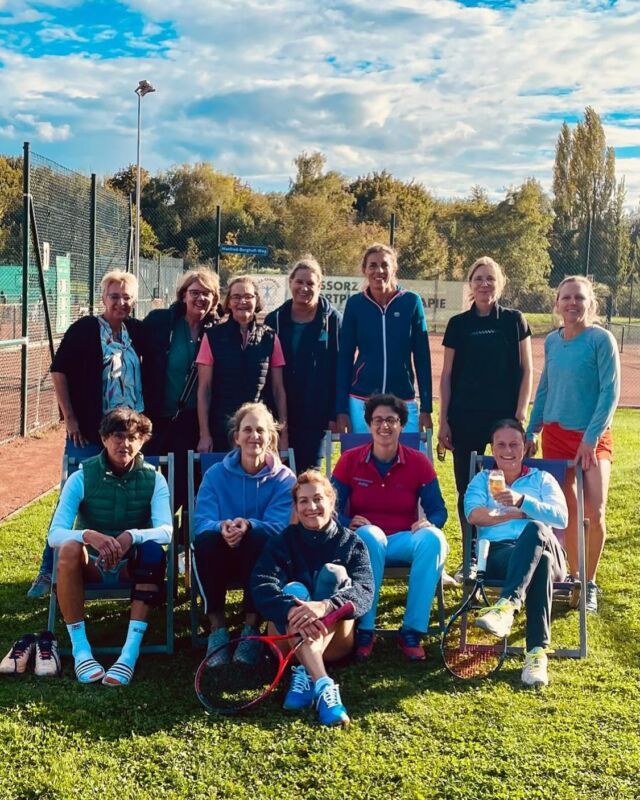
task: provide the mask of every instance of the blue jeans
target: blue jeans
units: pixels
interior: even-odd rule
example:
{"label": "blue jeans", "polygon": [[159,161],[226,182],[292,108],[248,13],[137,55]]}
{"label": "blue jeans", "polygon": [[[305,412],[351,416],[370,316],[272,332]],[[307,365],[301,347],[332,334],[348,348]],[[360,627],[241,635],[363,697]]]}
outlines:
{"label": "blue jeans", "polygon": [[[67,436],[65,443],[64,455],[75,459],[79,462],[91,457],[99,454],[103,448],[102,444],[96,444],[90,443],[83,447],[79,447],[74,444],[71,438]],[[51,575],[53,569],[54,551],[45,540],[45,545],[43,550],[39,572],[41,574]]]}
{"label": "blue jeans", "polygon": [[[338,592],[352,586],[352,582],[344,566],[331,563],[327,563],[319,570],[315,578],[314,585],[311,590],[300,581],[291,581],[282,588],[282,594],[293,596],[303,601],[314,600],[324,600],[328,599]],[[278,627],[280,633],[286,632]]]}
{"label": "blue jeans", "polygon": [[[364,407],[366,401],[349,395],[349,414],[353,433],[369,433],[370,431],[365,421],[364,414]],[[419,431],[419,418],[418,403],[415,401],[406,401],[407,407],[409,414],[407,423],[402,432],[411,433],[415,433]]]}
{"label": "blue jeans", "polygon": [[356,530],[357,535],[363,540],[369,553],[374,579],[374,599],[371,609],[359,620],[359,628],[363,630],[374,630],[380,590],[385,566],[410,566],[406,607],[402,626],[425,634],[429,624],[430,611],[437,585],[441,575],[449,548],[443,533],[435,527],[420,528],[414,534],[409,531],[399,532],[388,536],[376,525],[365,525]]}

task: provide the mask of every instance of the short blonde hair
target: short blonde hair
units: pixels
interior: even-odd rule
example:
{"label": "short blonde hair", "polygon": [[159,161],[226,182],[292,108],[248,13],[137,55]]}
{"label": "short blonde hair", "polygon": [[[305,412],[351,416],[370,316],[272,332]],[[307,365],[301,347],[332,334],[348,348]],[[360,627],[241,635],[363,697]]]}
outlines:
{"label": "short blonde hair", "polygon": [[496,274],[497,295],[496,299],[500,298],[506,284],[506,277],[500,265],[492,258],[488,256],[482,256],[474,261],[467,272],[467,281],[468,285],[467,298],[468,302],[473,302],[473,295],[471,291],[471,284],[473,276],[479,267],[486,266],[493,268]]}
{"label": "short blonde hair", "polygon": [[318,484],[322,486],[327,497],[330,501],[332,506],[332,510],[335,510],[336,500],[337,495],[334,487],[330,480],[323,474],[319,471],[315,469],[308,469],[300,474],[297,478],[296,482],[292,488],[292,492],[294,503],[297,503],[298,491],[302,485],[313,484]]}
{"label": "short blonde hair", "polygon": [[313,273],[317,278],[319,284],[322,284],[323,276],[322,270],[317,260],[310,254],[305,254],[298,260],[295,263],[291,269],[288,276],[288,280],[291,281],[299,270],[306,269]]}
{"label": "short blonde hair", "polygon": [[267,406],[262,403],[247,402],[240,406],[237,410],[231,417],[229,421],[229,440],[232,447],[237,447],[235,440],[235,435],[239,432],[244,416],[250,413],[257,415],[263,415],[267,422],[267,428],[269,436],[268,447],[268,451],[278,455],[278,425]]}
{"label": "short blonde hair", "polygon": [[189,286],[196,282],[200,282],[204,288],[210,291],[213,295],[212,307],[214,307],[218,304],[220,297],[220,286],[218,274],[207,268],[198,268],[187,271],[183,274],[178,282],[176,289],[176,299],[181,302],[184,302],[186,292]]}
{"label": "short blonde hair", "polygon": [[556,309],[562,287],[566,284],[572,282],[578,283],[585,287],[587,296],[589,303],[586,314],[586,320],[588,324],[597,323],[599,322],[597,297],[596,299],[593,283],[585,275],[571,275],[564,278],[559,284],[557,288],[554,306],[554,312],[559,315]]}
{"label": "short blonde hair", "polygon": [[115,269],[105,273],[100,283],[103,297],[105,295],[109,284],[114,282],[123,284],[136,300],[138,296],[138,280],[134,274],[120,269]]}

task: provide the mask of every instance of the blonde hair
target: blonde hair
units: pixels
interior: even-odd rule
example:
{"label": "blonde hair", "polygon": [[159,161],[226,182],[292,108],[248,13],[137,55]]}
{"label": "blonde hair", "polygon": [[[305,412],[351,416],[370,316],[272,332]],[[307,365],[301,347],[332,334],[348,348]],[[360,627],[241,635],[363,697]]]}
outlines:
{"label": "blonde hair", "polygon": [[322,473],[315,469],[308,469],[300,474],[297,478],[296,482],[292,488],[292,492],[294,503],[297,503],[298,489],[303,485],[314,484],[318,484],[322,486],[326,496],[330,500],[333,510],[335,510],[336,499],[337,495],[334,487],[330,480]]}
{"label": "blonde hair", "polygon": [[114,282],[123,284],[134,298],[137,299],[138,293],[138,280],[134,274],[120,269],[115,269],[105,273],[100,282],[100,286],[102,291],[102,295],[104,296],[110,283]]}
{"label": "blonde hair", "polygon": [[229,421],[229,439],[232,447],[237,447],[235,440],[235,436],[239,433],[243,418],[250,413],[264,416],[267,422],[267,429],[269,436],[268,447],[268,451],[274,454],[278,454],[278,426],[267,406],[262,403],[247,402],[240,406],[237,410],[231,417]]}
{"label": "blonde hair", "polygon": [[319,285],[322,283],[323,273],[318,261],[310,254],[305,254],[297,261],[295,263],[291,269],[288,276],[288,280],[291,281],[299,270],[303,269],[307,269],[317,277]]}
{"label": "blonde hair", "polygon": [[497,288],[496,300],[500,298],[506,284],[506,277],[500,265],[492,258],[488,256],[482,256],[474,261],[467,272],[467,281],[468,285],[466,298],[469,303],[473,303],[474,299],[471,289],[471,284],[473,276],[477,270],[482,266],[492,267],[496,274],[496,290]]}
{"label": "blonde hair", "polygon": [[388,245],[380,243],[373,243],[364,252],[361,262],[361,272],[364,274],[367,265],[367,261],[370,255],[378,253],[383,253],[389,257],[392,267],[391,273],[392,281],[392,285],[396,287],[396,276],[398,268],[397,254],[394,248]]}
{"label": "blonde hair", "polygon": [[218,304],[220,297],[220,285],[218,275],[208,268],[198,268],[187,271],[183,274],[178,282],[176,289],[176,300],[184,302],[187,289],[193,283],[198,282],[213,294],[212,308]]}
{"label": "blonde hair", "polygon": [[558,318],[557,305],[562,287],[566,284],[571,282],[575,282],[580,284],[586,288],[586,292],[589,303],[586,314],[586,324],[599,323],[597,298],[596,298],[593,284],[586,276],[580,275],[571,275],[564,278],[559,284],[557,288],[554,306],[554,312]]}

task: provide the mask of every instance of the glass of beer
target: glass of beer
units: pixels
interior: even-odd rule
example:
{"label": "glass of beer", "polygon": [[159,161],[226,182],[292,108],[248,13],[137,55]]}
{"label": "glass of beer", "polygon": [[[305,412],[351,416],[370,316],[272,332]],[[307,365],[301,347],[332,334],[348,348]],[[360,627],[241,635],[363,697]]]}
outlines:
{"label": "glass of beer", "polygon": [[[506,483],[504,473],[501,469],[493,469],[489,471],[488,489],[493,499],[494,498],[506,489]],[[493,515],[498,516],[502,512],[503,508],[496,500],[494,509],[490,513]]]}

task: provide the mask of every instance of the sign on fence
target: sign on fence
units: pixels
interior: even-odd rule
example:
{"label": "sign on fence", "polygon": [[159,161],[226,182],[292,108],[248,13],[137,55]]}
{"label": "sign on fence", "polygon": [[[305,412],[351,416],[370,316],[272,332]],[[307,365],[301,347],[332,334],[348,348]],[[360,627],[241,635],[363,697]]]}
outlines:
{"label": "sign on fence", "polygon": [[266,246],[254,245],[256,246],[228,244],[220,244],[219,249],[220,253],[236,254],[240,255],[266,257],[269,253],[269,248]]}

